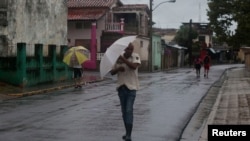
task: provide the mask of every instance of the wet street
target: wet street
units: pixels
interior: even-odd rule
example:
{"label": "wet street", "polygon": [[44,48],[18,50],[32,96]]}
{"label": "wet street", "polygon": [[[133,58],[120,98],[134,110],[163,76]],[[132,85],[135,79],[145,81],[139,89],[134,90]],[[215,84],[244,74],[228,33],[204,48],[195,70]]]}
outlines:
{"label": "wet street", "polygon": [[[101,82],[88,84],[80,89],[70,88],[54,92],[5,101],[0,103],[0,141],[17,141],[21,140],[28,141],[122,141],[122,136],[125,132],[121,116],[119,101],[116,90],[115,77],[109,76],[111,79]],[[204,78],[202,68],[200,78],[197,78],[194,70],[189,68],[173,70],[168,72],[140,73],[139,78],[140,78],[141,88],[137,93],[134,109],[134,126],[132,135],[133,141],[178,141],[186,125],[194,113],[198,105],[209,89],[220,77],[226,68],[234,67],[234,65],[222,65],[218,66],[212,66],[210,71],[209,78]]]}

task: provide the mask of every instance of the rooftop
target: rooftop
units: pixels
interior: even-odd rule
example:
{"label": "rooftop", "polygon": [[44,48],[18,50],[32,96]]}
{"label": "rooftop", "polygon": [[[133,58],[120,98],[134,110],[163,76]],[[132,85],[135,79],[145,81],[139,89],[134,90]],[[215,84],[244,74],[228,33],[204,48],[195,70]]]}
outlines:
{"label": "rooftop", "polygon": [[72,8],[68,10],[68,20],[96,20],[103,16],[107,10],[106,8]]}
{"label": "rooftop", "polygon": [[69,8],[78,7],[110,7],[118,0],[67,0],[67,4]]}

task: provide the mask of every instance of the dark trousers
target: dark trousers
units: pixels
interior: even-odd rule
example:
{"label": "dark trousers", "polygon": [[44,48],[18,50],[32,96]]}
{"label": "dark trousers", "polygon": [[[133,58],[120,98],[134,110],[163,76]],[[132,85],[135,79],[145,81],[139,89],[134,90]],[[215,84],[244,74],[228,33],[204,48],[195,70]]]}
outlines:
{"label": "dark trousers", "polygon": [[125,124],[133,124],[133,107],[136,95],[136,90],[129,90],[125,85],[118,87],[118,95],[120,100],[122,115],[124,123]]}

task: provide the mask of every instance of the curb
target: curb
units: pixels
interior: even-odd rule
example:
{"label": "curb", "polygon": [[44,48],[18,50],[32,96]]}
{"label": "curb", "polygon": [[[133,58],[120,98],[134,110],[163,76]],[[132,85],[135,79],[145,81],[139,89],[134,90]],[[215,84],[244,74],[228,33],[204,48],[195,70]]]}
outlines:
{"label": "curb", "polygon": [[227,70],[226,68],[218,80],[214,82],[208,90],[207,92],[202,99],[196,109],[189,121],[187,122],[186,126],[183,131],[180,137],[180,141],[199,140],[200,140],[203,133],[206,127],[205,127],[207,122],[209,119],[210,115],[213,111],[213,108],[220,95],[221,88],[223,84],[226,79],[228,70],[232,69],[234,68],[228,68]]}
{"label": "curb", "polygon": [[[36,90],[29,92],[18,93],[12,94],[6,94],[9,96],[14,97],[9,99],[24,97],[29,96],[30,96],[38,94],[42,94],[44,93],[51,92],[64,89],[72,87],[74,87],[74,84],[70,84],[72,85],[66,85],[55,87],[38,90]],[[96,79],[98,80],[88,81],[82,85],[86,85],[88,83],[94,83],[104,81],[107,79]]]}

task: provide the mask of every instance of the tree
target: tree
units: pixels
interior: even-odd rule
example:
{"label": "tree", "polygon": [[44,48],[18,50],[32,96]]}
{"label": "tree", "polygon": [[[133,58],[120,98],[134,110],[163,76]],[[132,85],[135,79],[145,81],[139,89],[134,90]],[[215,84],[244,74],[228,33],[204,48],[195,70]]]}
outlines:
{"label": "tree", "polygon": [[248,46],[250,45],[250,41],[248,37],[250,32],[250,13],[249,8],[250,10],[250,5],[249,0],[244,1],[240,0],[236,0],[235,3],[235,8],[236,10],[234,11],[235,17],[234,17],[238,24],[235,35],[233,38],[235,42],[236,41],[242,45],[246,45]]}
{"label": "tree", "polygon": [[[187,26],[182,25],[178,31],[174,39],[177,43],[177,44],[181,46],[188,47],[189,43],[189,27]],[[197,38],[198,36],[198,32],[196,30],[192,29],[191,30],[191,38],[192,40]]]}
{"label": "tree", "polygon": [[192,63],[192,44],[191,42],[198,37],[198,32],[192,28],[191,27],[191,30],[189,26],[182,25],[178,31],[174,39],[177,44],[181,46],[188,47],[188,49],[186,53],[190,54],[189,55],[189,62],[188,60],[190,67]]}
{"label": "tree", "polygon": [[[207,13],[210,23],[211,24],[209,24],[211,28],[215,33],[219,41],[228,43],[228,44],[233,46],[238,47],[242,45],[250,45],[250,40],[248,39],[248,35],[250,31],[250,5],[249,0],[220,0],[222,1],[216,0],[208,0],[208,6],[209,8]],[[234,25],[236,25],[236,28],[234,32],[231,27]]]}

